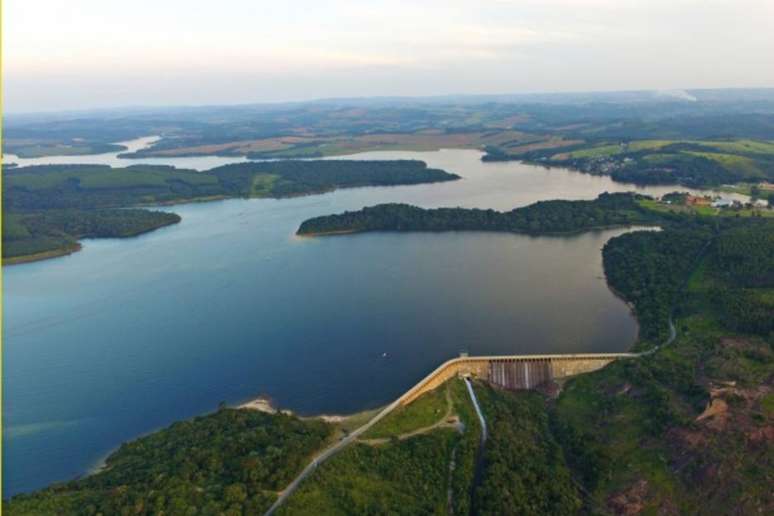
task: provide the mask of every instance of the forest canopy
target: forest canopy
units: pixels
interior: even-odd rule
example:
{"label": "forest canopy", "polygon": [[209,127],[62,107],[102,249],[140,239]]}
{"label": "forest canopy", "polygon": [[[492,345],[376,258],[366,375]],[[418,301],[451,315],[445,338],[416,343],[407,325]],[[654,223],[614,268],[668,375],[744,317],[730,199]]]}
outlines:
{"label": "forest canopy", "polygon": [[495,231],[536,234],[553,233],[568,233],[597,228],[637,224],[652,224],[664,219],[653,212],[642,208],[637,202],[639,195],[627,193],[604,193],[592,201],[567,201],[561,200],[543,201],[507,212],[477,209],[449,208],[425,209],[403,204],[385,204],[363,209],[359,211],[313,218],[303,222],[298,229],[298,235],[319,235],[373,231]]}
{"label": "forest canopy", "polygon": [[242,163],[217,167],[204,173],[167,166],[137,165],[121,168],[98,165],[50,165],[15,168],[4,171],[3,206],[3,258],[8,262],[65,254],[78,249],[78,238],[123,237],[132,236],[180,221],[175,214],[140,209],[116,210],[121,208],[233,197],[284,197],[325,192],[339,188],[412,184],[453,180],[459,177],[437,169],[428,168],[424,162],[412,160],[375,161],[334,160],[330,161],[287,161]]}

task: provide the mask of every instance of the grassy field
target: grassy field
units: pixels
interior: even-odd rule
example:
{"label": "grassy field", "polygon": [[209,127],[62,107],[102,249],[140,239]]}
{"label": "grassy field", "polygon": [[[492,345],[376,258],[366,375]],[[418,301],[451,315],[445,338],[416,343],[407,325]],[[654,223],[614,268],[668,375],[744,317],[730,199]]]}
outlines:
{"label": "grassy field", "polygon": [[[609,175],[616,181],[644,184],[682,184],[696,187],[758,181],[762,179],[774,180],[774,143],[767,140],[740,139],[732,140],[666,139],[636,139],[620,138],[610,141],[591,140],[585,143],[581,140],[555,136],[535,144],[512,148],[494,145],[488,146],[485,161],[520,159],[535,163],[570,167],[588,173]],[[565,142],[564,148],[548,144],[552,142]]]}
{"label": "grassy field", "polygon": [[764,178],[768,176],[761,170],[761,165],[751,158],[741,155],[710,152],[695,152],[689,151],[685,154],[706,158],[715,161],[725,168],[729,170],[735,171],[743,175],[748,178],[757,177]]}
{"label": "grassy field", "polygon": [[217,185],[219,180],[215,176],[194,171],[173,169],[172,167],[150,166],[134,166],[126,168],[113,168],[106,166],[66,166],[60,167],[53,166],[31,169],[20,168],[16,170],[7,177],[8,186],[16,186],[31,190],[42,190],[62,187],[64,183],[76,177],[80,188],[97,190],[107,189],[168,187],[170,182],[179,182],[194,186]]}
{"label": "grassy field", "polygon": [[740,154],[753,154],[770,155],[774,154],[774,141],[766,141],[743,139],[730,141],[704,141],[700,143],[705,146],[717,149],[724,152]]}
{"label": "grassy field", "polygon": [[273,174],[257,174],[253,177],[251,188],[250,187],[251,196],[256,197],[270,196],[274,186],[280,177]]}
{"label": "grassy field", "polygon": [[10,141],[4,142],[4,152],[17,155],[21,158],[29,159],[50,156],[62,156],[85,155],[113,152],[119,152],[127,148],[121,145],[105,143],[96,143],[80,142],[68,144],[61,143],[33,142],[28,142],[24,141],[18,142]]}
{"label": "grassy field", "polygon": [[559,159],[586,159],[612,156],[629,152],[636,152],[646,150],[656,150],[677,142],[670,140],[640,140],[627,143],[604,144],[593,146],[588,148],[577,150],[562,154]]}
{"label": "grassy field", "polygon": [[774,218],[774,209],[756,208],[720,208],[709,206],[692,206],[671,204],[667,204],[654,199],[641,199],[637,201],[640,206],[649,210],[660,213],[696,215],[710,217],[751,217]]}
{"label": "grassy field", "polygon": [[482,148],[488,145],[500,145],[504,146],[526,144],[548,140],[545,136],[527,134],[519,131],[503,130],[481,132],[477,131],[448,133],[438,130],[431,130],[412,133],[385,133],[345,136],[286,136],[233,142],[216,145],[206,145],[155,150],[152,148],[142,152],[142,156],[177,156],[219,154],[224,155],[246,155],[254,157],[277,158],[318,157],[344,155],[363,152],[407,150],[418,151],[431,151],[447,148]]}
{"label": "grassy field", "polygon": [[749,155],[770,156],[774,155],[774,142],[743,139],[738,140],[721,141],[709,140],[636,140],[628,142],[621,142],[602,144],[593,144],[588,148],[576,150],[565,154],[563,159],[588,158],[594,158],[610,156],[626,153],[644,151],[657,151],[667,146],[683,144],[704,147],[708,152],[725,156],[740,156]]}
{"label": "grassy field", "polygon": [[449,407],[447,400],[449,385],[445,385],[425,394],[409,405],[398,408],[374,426],[365,434],[364,438],[381,438],[395,436],[433,425],[440,420],[446,414]]}

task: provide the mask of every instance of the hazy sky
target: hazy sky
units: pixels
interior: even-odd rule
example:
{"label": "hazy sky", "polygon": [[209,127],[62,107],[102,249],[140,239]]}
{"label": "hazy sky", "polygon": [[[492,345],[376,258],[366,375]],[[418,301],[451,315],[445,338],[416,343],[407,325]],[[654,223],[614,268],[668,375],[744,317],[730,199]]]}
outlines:
{"label": "hazy sky", "polygon": [[380,1],[130,0],[4,0],[3,30],[5,109],[13,112],[137,105],[244,103],[349,96],[402,95],[718,87],[774,87],[774,0],[574,0]]}

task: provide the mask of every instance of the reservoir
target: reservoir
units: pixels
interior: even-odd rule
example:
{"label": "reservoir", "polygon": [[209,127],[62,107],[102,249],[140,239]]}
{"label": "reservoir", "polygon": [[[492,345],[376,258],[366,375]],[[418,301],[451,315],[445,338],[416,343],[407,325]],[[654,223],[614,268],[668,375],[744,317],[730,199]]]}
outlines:
{"label": "reservoir", "polygon": [[[600,250],[607,240],[627,230],[619,229],[556,237],[477,233],[405,234],[379,233],[312,239],[294,237],[298,225],[307,218],[387,202],[406,202],[424,207],[457,206],[507,210],[545,199],[591,199],[605,191],[626,191],[634,188],[603,177],[516,163],[481,163],[478,150],[444,150],[436,152],[376,152],[358,155],[356,159],[417,159],[462,176],[460,181],[414,186],[341,190],[328,194],[280,200],[233,200],[164,207],[181,215],[182,223],[132,239],[85,240],[82,251],[66,257],[4,268],[4,479],[5,496],[83,475],[123,442],[176,421],[215,410],[220,402],[232,404],[268,394],[278,406],[304,414],[351,412],[386,404],[440,363],[465,351],[471,354],[556,353],[626,351],[635,340],[637,326],[626,305],[611,293],[604,282]],[[203,169],[213,165],[211,157],[144,160]],[[76,162],[116,163],[115,155],[81,156]],[[675,186],[642,189],[656,195],[674,190]]]}

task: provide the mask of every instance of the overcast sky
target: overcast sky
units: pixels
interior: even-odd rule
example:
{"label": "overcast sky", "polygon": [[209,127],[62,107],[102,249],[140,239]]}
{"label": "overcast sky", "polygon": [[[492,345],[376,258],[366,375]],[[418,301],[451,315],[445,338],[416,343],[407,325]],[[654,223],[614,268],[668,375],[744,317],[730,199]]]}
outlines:
{"label": "overcast sky", "polygon": [[350,96],[419,95],[720,87],[774,87],[774,0],[504,0],[380,1],[132,0],[5,0],[3,22],[3,75],[6,111],[14,112],[140,105],[225,104]]}

